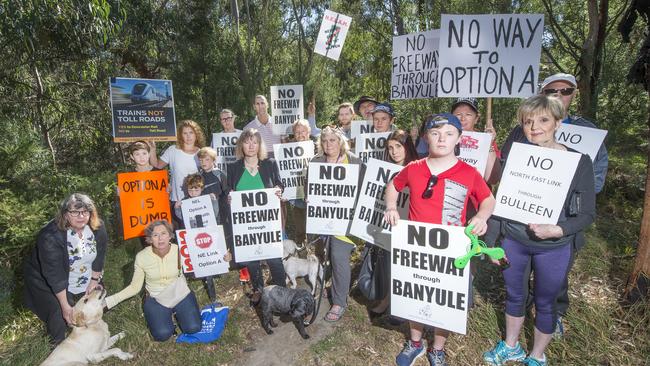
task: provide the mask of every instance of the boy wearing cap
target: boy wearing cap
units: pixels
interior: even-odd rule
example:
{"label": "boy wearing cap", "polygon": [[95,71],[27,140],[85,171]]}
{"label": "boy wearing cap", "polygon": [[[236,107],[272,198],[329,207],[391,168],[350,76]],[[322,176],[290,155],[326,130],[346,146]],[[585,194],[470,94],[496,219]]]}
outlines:
{"label": "boy wearing cap", "polygon": [[375,107],[371,112],[374,132],[377,133],[387,132],[391,132],[393,128],[393,124],[395,119],[395,115],[394,111],[392,107],[389,103],[382,103],[375,106]]}
{"label": "boy wearing cap", "polygon": [[[487,226],[486,222],[492,213],[496,203],[488,186],[475,168],[457,158],[462,130],[461,122],[452,114],[445,113],[427,117],[424,126],[429,148],[427,157],[410,163],[387,184],[385,197],[386,201],[385,221],[392,225],[398,225],[399,215],[396,208],[398,193],[407,187],[410,191],[408,220],[437,224],[460,226],[465,225],[468,200],[472,197],[479,205],[477,214],[469,220],[469,224],[474,226],[473,233],[479,235],[485,233]],[[410,338],[396,358],[397,366],[410,365],[425,352],[422,339],[424,325],[410,320]],[[427,358],[432,366],[446,366],[444,346],[450,331],[436,328],[434,334],[434,341],[427,351]]]}

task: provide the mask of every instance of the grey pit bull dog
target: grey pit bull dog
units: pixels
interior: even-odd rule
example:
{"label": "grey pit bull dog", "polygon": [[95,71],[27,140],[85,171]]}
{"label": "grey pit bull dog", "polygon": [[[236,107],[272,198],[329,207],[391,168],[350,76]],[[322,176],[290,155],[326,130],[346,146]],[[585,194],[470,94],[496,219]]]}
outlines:
{"label": "grey pit bull dog", "polygon": [[293,322],[303,339],[308,339],[309,337],[305,330],[304,323],[305,319],[314,312],[315,304],[314,298],[307,289],[293,289],[272,285],[264,288],[261,300],[262,318],[262,325],[267,334],[273,334],[273,330],[268,326],[275,327],[277,326],[273,319],[273,313],[287,314],[291,317]]}

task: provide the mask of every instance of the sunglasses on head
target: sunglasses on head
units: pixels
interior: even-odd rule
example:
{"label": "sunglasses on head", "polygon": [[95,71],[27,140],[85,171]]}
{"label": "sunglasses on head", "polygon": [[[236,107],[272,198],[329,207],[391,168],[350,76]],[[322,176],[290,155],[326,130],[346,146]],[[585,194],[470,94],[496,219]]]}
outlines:
{"label": "sunglasses on head", "polygon": [[433,192],[433,188],[437,183],[438,182],[438,178],[436,175],[432,174],[428,180],[426,188],[421,197],[424,199],[428,199],[432,197]]}
{"label": "sunglasses on head", "polygon": [[575,90],[575,88],[571,87],[570,88],[554,89],[544,89],[543,92],[545,95],[549,95],[560,94],[564,96],[568,96],[572,94]]}

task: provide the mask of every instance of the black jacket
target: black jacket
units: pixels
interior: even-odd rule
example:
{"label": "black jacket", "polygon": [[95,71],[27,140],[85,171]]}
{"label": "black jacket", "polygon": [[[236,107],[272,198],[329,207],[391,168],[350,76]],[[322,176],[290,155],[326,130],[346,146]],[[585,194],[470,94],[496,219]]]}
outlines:
{"label": "black jacket", "polygon": [[[53,219],[41,229],[38,235],[36,246],[32,251],[31,255],[25,259],[24,268],[25,282],[26,286],[32,286],[40,290],[45,290],[50,291],[55,294],[68,288],[69,278],[69,259],[67,247],[67,234],[65,230],[61,230],[57,227],[56,223]],[[103,221],[97,230],[93,231],[97,245],[97,252],[96,257],[92,264],[92,270],[99,272],[103,271],[105,257],[107,245],[107,233]]]}
{"label": "black jacket", "polygon": [[[281,181],[278,167],[274,159],[270,158],[259,161],[259,173],[265,187],[266,188],[272,188],[278,186],[284,190],[284,186]],[[236,190],[236,187],[243,174],[245,168],[243,159],[240,159],[227,165],[227,186],[232,190]]]}

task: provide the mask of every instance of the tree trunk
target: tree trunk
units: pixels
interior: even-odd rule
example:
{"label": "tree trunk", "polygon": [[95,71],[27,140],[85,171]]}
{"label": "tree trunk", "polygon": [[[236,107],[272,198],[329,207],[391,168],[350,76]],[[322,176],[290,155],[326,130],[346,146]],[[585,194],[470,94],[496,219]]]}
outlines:
{"label": "tree trunk", "polygon": [[595,119],[597,112],[597,101],[598,97],[597,84],[601,69],[602,51],[606,35],[606,29],[608,17],[608,0],[600,0],[600,4],[595,0],[588,0],[589,27],[588,34],[586,39],[582,46],[580,59],[578,60],[579,74],[578,88],[580,91],[580,104],[579,106],[580,114],[590,119]]}
{"label": "tree trunk", "polygon": [[404,23],[403,19],[401,15],[400,1],[398,0],[391,0],[393,13],[393,16],[397,33],[397,35],[404,35],[405,33],[404,27]]}
{"label": "tree trunk", "polygon": [[34,79],[36,92],[36,121],[43,145],[48,149],[51,155],[53,169],[56,170],[56,157],[50,134],[50,129],[46,123],[43,108],[43,96],[44,92],[42,80],[38,67],[34,64],[32,64],[32,71]]}

